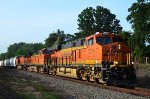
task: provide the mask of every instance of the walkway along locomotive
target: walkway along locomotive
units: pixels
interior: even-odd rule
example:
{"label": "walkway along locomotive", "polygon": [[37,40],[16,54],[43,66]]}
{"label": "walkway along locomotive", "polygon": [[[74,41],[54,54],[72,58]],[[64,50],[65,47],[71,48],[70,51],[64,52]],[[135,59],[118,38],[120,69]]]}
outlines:
{"label": "walkway along locomotive", "polygon": [[83,80],[94,81],[100,83],[113,84],[129,86],[134,86],[136,82],[136,75],[135,70],[133,64],[131,60],[131,49],[125,44],[124,44],[122,39],[120,36],[113,34],[115,33],[110,33],[106,32],[102,33],[97,32],[97,33],[88,37],[64,44],[56,45],[52,47],[45,49],[41,50],[38,54],[30,56],[26,56],[18,57],[16,58],[16,62],[17,68],[23,68],[39,72],[45,72],[49,74],[58,75],[74,78],[82,79]]}

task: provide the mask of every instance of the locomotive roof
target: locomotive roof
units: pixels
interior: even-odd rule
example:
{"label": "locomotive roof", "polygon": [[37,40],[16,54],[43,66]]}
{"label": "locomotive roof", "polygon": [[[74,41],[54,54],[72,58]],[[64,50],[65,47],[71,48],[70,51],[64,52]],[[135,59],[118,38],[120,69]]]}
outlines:
{"label": "locomotive roof", "polygon": [[94,36],[99,37],[120,37],[120,36],[113,33],[107,32],[102,32],[104,33],[98,32],[96,32],[96,33],[90,36],[86,37],[86,39],[88,39]]}
{"label": "locomotive roof", "polygon": [[[113,33],[107,32],[102,32],[104,33],[98,32],[96,32],[96,33],[90,36],[84,38],[80,38],[76,40],[68,42],[64,44],[55,45],[47,48],[46,51],[43,52],[46,54],[50,53],[55,50],[59,50],[71,47],[74,47],[73,43],[77,43],[83,40],[91,38],[94,36],[99,37],[121,37]],[[80,45],[74,45],[77,46],[82,46]],[[71,43],[72,45],[73,46],[70,45]],[[65,46],[65,47],[64,48],[64,46]]]}

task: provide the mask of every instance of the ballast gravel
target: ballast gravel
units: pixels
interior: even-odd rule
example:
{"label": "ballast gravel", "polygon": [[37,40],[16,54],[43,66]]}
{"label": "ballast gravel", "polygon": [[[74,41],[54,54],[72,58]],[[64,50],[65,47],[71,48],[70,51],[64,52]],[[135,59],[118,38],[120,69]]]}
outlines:
{"label": "ballast gravel", "polygon": [[107,89],[100,88],[92,86],[79,83],[69,81],[55,78],[41,75],[36,73],[25,71],[18,71],[19,73],[27,76],[27,79],[30,78],[38,80],[38,81],[48,88],[50,88],[56,91],[61,95],[65,95],[65,99],[149,99],[149,98],[138,96],[133,95],[129,94],[122,93],[120,92],[114,91]]}

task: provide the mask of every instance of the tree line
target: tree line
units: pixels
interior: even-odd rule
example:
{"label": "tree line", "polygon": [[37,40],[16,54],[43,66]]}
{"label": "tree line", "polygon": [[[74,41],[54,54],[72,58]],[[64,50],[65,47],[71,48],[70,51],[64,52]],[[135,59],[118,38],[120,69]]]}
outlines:
{"label": "tree line", "polygon": [[43,48],[44,48],[45,45],[41,43],[27,43],[22,42],[18,43],[15,43],[11,45],[7,48],[7,52],[5,53],[1,53],[0,56],[0,60],[1,60],[13,57],[21,55],[30,55],[37,52],[39,50]]}
{"label": "tree line", "polygon": [[132,54],[134,58],[139,58],[143,56],[148,57],[150,57],[150,44],[150,33],[150,0],[137,0],[137,2],[133,3],[129,9],[128,8],[129,15],[127,16],[127,20],[132,26],[133,32],[125,31],[121,30],[123,29],[121,25],[120,24],[120,20],[116,19],[116,15],[112,13],[111,12],[110,10],[101,6],[97,6],[96,8],[88,7],[83,10],[78,16],[77,25],[78,23],[78,28],[79,32],[78,33],[70,34],[65,33],[64,31],[59,29],[49,34],[48,38],[45,39],[45,43],[44,44],[40,43],[29,43],[29,44],[21,42],[22,43],[16,43],[9,46],[7,52],[5,53],[1,53],[0,56],[0,60],[20,55],[24,55],[31,54],[38,52],[38,50],[52,46],[58,44],[64,44],[67,42],[71,41],[91,35],[96,33],[97,32],[112,32],[114,33],[122,36],[126,44],[128,44],[132,49]]}

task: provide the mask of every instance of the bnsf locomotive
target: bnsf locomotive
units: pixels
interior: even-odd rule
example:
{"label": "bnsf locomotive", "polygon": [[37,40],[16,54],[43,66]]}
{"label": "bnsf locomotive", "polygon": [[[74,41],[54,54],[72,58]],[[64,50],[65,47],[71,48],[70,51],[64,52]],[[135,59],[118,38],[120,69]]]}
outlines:
{"label": "bnsf locomotive", "polygon": [[136,77],[135,70],[133,64],[131,60],[131,49],[125,44],[124,44],[122,39],[120,36],[113,34],[115,33],[110,33],[106,32],[102,33],[97,32],[97,33],[88,37],[74,41],[64,44],[56,45],[52,47],[46,49],[42,49],[38,54],[35,54],[31,56],[24,56],[16,57],[16,67],[22,69],[26,69],[31,71],[35,71],[45,73],[56,75],[66,76],[67,77],[76,78],[89,81],[94,81],[99,83],[112,84],[131,86],[135,85],[136,81]]}

